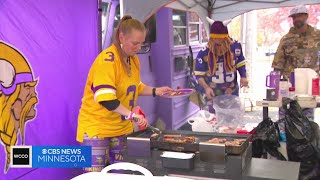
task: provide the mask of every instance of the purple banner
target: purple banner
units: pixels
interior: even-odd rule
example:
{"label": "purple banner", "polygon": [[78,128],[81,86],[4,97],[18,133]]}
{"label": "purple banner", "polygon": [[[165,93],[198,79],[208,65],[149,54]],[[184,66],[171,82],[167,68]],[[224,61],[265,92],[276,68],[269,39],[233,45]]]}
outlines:
{"label": "purple banner", "polygon": [[22,145],[23,141],[25,145],[77,145],[75,140],[77,124],[77,119],[88,71],[98,52],[98,36],[97,32],[98,14],[98,1],[92,0],[57,0],[53,1],[43,0],[7,1],[0,1],[0,104],[0,179],[15,179],[20,177],[24,179],[68,179],[75,177],[82,169],[44,169],[10,168],[10,145]]}

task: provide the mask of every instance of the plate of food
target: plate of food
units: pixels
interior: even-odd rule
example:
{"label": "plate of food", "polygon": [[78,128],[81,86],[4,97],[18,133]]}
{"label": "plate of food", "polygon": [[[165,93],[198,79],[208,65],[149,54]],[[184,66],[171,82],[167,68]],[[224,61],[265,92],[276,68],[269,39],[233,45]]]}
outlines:
{"label": "plate of food", "polygon": [[178,90],[174,90],[166,92],[160,95],[162,97],[168,98],[172,98],[183,97],[189,96],[195,91],[192,89],[176,89]]}

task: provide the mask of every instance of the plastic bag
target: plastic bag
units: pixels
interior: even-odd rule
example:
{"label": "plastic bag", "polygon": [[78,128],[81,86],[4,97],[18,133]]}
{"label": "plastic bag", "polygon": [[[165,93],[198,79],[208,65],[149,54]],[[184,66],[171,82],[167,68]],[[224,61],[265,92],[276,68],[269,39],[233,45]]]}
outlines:
{"label": "plastic bag", "polygon": [[286,160],[286,158],[278,151],[278,147],[280,147],[279,138],[279,131],[276,123],[274,123],[270,118],[266,118],[268,119],[263,120],[257,127],[253,135],[253,157],[255,157],[259,158],[266,152],[275,157],[279,160]]}
{"label": "plastic bag", "polygon": [[283,101],[283,107],[285,110],[285,126],[287,142],[287,147],[288,157],[290,161],[300,162],[300,170],[299,179],[320,179],[320,150],[319,143],[320,145],[319,132],[319,127],[316,123],[309,121],[307,117],[303,113],[301,108],[297,101],[285,98]]}
{"label": "plastic bag", "polygon": [[220,126],[225,126],[223,127],[238,129],[236,128],[241,128],[243,125],[244,108],[243,107],[240,99],[238,96],[230,95],[221,95],[215,97],[212,102],[213,103],[212,105],[215,111],[217,120]]}
{"label": "plastic bag", "polygon": [[195,115],[188,119],[188,123],[192,126],[192,131],[199,132],[214,132],[213,125],[215,123],[216,119],[215,114],[213,114],[209,112],[204,110],[199,110]]}
{"label": "plastic bag", "polygon": [[279,147],[280,146],[279,141],[279,136],[275,123],[269,118],[268,118],[259,123],[258,125],[253,136],[253,140],[259,139],[265,141],[267,141],[274,144]]}

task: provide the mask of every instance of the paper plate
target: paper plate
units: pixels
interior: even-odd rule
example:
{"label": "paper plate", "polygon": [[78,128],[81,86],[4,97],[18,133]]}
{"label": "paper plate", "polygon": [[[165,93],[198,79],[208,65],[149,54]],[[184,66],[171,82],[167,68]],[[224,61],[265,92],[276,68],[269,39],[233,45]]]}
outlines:
{"label": "paper plate", "polygon": [[192,89],[177,89],[179,90],[174,90],[175,92],[179,92],[183,94],[173,95],[170,94],[174,92],[172,91],[171,91],[164,93],[161,95],[159,96],[166,98],[177,98],[189,96],[195,91]]}

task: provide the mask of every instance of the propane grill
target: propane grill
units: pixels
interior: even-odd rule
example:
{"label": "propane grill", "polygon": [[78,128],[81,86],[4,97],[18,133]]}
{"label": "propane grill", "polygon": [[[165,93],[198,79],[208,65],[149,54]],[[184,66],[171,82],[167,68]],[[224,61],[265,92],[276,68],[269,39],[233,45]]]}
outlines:
{"label": "propane grill", "polygon": [[[138,164],[148,168],[154,175],[180,174],[185,175],[192,175],[206,177],[241,179],[241,176],[247,164],[251,159],[251,146],[249,143],[250,135],[236,134],[224,134],[186,131],[164,131],[160,134],[155,134],[147,128],[146,130],[135,132],[128,135],[126,139],[127,143],[127,149],[124,157],[126,161]],[[184,154],[193,154],[192,158],[186,159],[182,158],[164,157],[164,154],[169,151]]]}

